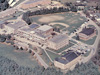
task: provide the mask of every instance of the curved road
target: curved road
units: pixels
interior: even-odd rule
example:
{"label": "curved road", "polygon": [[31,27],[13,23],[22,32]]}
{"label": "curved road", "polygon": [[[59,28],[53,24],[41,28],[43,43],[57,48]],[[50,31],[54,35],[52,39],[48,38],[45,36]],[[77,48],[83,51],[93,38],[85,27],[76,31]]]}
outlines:
{"label": "curved road", "polygon": [[[85,58],[84,63],[90,61],[88,60],[92,60],[91,59],[97,52],[98,46],[100,39],[100,29],[98,25],[93,21],[89,18],[88,17],[89,20],[88,25],[93,25],[95,27],[98,32],[97,37],[93,45],[90,46],[93,48],[91,52],[88,57]],[[82,16],[86,17],[86,16],[83,12],[79,12]]]}

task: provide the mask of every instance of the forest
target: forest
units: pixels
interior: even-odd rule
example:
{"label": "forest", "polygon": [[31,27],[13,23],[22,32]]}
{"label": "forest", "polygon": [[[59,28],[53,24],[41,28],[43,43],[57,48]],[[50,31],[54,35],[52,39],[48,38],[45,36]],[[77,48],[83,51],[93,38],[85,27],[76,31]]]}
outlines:
{"label": "forest", "polygon": [[73,71],[66,72],[68,73],[65,75],[100,75],[100,73],[98,69],[98,66],[96,65],[91,61],[88,63],[82,64],[80,65],[78,64]]}

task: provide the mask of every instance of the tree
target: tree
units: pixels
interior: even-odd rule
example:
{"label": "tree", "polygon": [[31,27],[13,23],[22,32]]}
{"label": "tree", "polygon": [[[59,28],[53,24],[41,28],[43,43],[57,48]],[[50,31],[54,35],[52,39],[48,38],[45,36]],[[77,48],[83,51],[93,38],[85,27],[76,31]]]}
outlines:
{"label": "tree", "polygon": [[77,35],[76,38],[76,40],[80,40],[79,35]]}
{"label": "tree", "polygon": [[24,50],[22,47],[19,49]]}
{"label": "tree", "polygon": [[68,75],[100,75],[100,72],[98,70],[98,66],[94,64],[94,63],[90,61],[91,62],[87,63],[83,64],[83,63],[80,65],[79,65],[76,67],[75,68],[73,71],[69,71],[65,74]]}
{"label": "tree", "polygon": [[99,10],[99,8],[100,7],[96,6],[96,10]]}
{"label": "tree", "polygon": [[6,40],[6,35],[0,35],[0,42],[5,42]]}
{"label": "tree", "polygon": [[71,11],[73,12],[77,12],[77,8],[75,6],[71,6]]}
{"label": "tree", "polygon": [[9,6],[8,1],[6,0],[0,0],[0,11],[6,10]]}

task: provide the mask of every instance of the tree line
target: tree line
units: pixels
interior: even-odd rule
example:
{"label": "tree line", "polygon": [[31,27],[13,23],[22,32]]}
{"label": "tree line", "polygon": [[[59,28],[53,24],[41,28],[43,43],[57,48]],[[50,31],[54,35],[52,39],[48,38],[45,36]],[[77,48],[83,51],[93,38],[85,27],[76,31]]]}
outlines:
{"label": "tree line", "polygon": [[4,42],[14,44],[12,37],[10,34],[4,35],[6,34],[0,34],[0,42]]}
{"label": "tree line", "polygon": [[0,11],[6,10],[9,6],[8,1],[6,0],[0,0]]}

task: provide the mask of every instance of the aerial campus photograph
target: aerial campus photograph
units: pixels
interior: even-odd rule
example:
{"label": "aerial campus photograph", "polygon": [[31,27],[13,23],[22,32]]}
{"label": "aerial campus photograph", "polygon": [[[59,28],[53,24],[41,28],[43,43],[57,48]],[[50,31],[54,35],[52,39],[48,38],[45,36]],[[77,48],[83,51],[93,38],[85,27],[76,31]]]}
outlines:
{"label": "aerial campus photograph", "polygon": [[100,75],[100,0],[0,0],[0,75]]}

